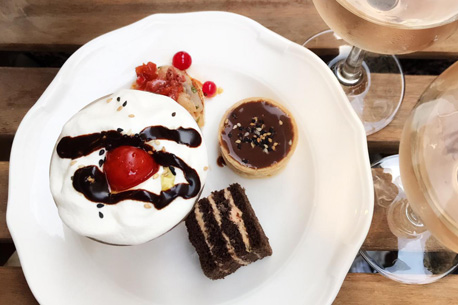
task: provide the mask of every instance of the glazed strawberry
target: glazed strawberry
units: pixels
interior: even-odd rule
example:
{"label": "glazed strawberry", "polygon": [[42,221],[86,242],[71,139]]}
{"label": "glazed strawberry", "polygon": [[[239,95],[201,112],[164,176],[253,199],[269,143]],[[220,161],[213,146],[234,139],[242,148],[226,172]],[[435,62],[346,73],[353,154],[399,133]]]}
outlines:
{"label": "glazed strawberry", "polygon": [[103,170],[107,178],[109,184],[112,191],[119,192],[135,186],[148,179],[158,171],[159,165],[154,160],[151,155],[142,149],[130,146],[121,146],[107,152],[106,160],[103,166]]}

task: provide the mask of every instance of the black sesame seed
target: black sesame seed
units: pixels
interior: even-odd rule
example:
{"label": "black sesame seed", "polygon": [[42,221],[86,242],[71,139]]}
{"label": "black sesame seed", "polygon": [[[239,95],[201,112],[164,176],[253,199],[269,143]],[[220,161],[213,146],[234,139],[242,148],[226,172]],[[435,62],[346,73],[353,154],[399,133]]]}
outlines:
{"label": "black sesame seed", "polygon": [[273,150],[270,146],[268,149],[269,152],[273,151]]}
{"label": "black sesame seed", "polygon": [[122,105],[124,108],[127,104],[127,101],[125,101]]}
{"label": "black sesame seed", "polygon": [[174,176],[176,176],[176,172],[174,167],[170,166],[169,167],[169,168],[171,172]]}
{"label": "black sesame seed", "polygon": [[256,122],[254,118],[252,120],[251,118],[251,123],[255,123]]}
{"label": "black sesame seed", "polygon": [[106,205],[100,203],[98,205],[97,203],[97,208],[102,208]]}
{"label": "black sesame seed", "polygon": [[237,119],[237,115],[234,113],[232,113],[231,116],[233,119]]}
{"label": "black sesame seed", "polygon": [[104,160],[99,160],[99,165],[101,168],[104,162]]}
{"label": "black sesame seed", "polygon": [[240,126],[239,128],[238,126],[238,130],[242,131],[243,129],[244,128]]}
{"label": "black sesame seed", "polygon": [[269,132],[271,132],[271,134],[274,130],[274,128],[272,127],[270,127]]}
{"label": "black sesame seed", "polygon": [[172,117],[175,117],[176,113],[177,112],[173,112],[172,115]]}
{"label": "black sesame seed", "polygon": [[246,159],[242,159],[243,164],[244,163],[248,163],[248,160]]}
{"label": "black sesame seed", "polygon": [[232,137],[232,133],[229,133],[228,136],[230,139]]}
{"label": "black sesame seed", "polygon": [[99,155],[103,155],[105,152],[104,148],[103,150],[102,148],[99,152]]}
{"label": "black sesame seed", "polygon": [[119,102],[121,100],[120,97],[117,97],[117,101]]}
{"label": "black sesame seed", "polygon": [[240,149],[241,149],[241,144],[237,144],[237,148]]}
{"label": "black sesame seed", "polygon": [[121,128],[117,128],[117,132],[119,132],[119,133],[123,131],[123,129]]}
{"label": "black sesame seed", "polygon": [[100,211],[99,213],[99,217],[102,219],[104,216]]}

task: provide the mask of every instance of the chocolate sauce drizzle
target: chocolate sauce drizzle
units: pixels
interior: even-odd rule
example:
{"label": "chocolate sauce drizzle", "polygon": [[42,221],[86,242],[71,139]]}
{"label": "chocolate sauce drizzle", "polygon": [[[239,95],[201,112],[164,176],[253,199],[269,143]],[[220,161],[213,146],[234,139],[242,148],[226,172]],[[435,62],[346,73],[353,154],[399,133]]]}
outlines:
{"label": "chocolate sauce drizzle", "polygon": [[60,140],[57,146],[57,152],[60,157],[74,159],[87,155],[99,149],[104,148],[109,151],[117,147],[127,145],[137,147],[151,153],[151,157],[160,165],[167,167],[171,166],[181,169],[187,182],[174,185],[170,190],[162,191],[159,195],[143,189],[129,190],[115,193],[111,193],[105,174],[96,166],[88,166],[78,169],[73,176],[73,187],[90,201],[112,205],[127,199],[151,203],[159,210],[165,207],[178,197],[189,199],[199,194],[201,183],[197,172],[176,155],[161,151],[156,151],[144,142],[159,139],[171,140],[191,147],[197,147],[203,142],[200,134],[194,129],[179,128],[175,130],[171,130],[163,126],[152,126],[144,129],[138,134],[133,136],[125,135],[113,130],[74,137],[65,137]]}
{"label": "chocolate sauce drizzle", "polygon": [[[57,145],[57,153],[62,158],[68,158],[75,159],[89,154],[99,149],[104,148],[111,150],[117,147],[125,145],[142,148],[146,148],[144,142],[159,139],[171,140],[191,147],[196,147],[200,146],[202,139],[200,135],[195,129],[189,128],[180,128],[173,130],[167,128],[163,126],[151,126],[144,129],[140,133],[133,136],[125,135],[118,131],[113,130],[74,137],[67,136],[62,138]],[[152,149],[144,149],[148,151]]]}
{"label": "chocolate sauce drizzle", "polygon": [[187,199],[194,197],[199,193],[201,185],[199,177],[196,171],[175,155],[170,153],[155,151],[153,157],[157,163],[165,167],[172,166],[179,168],[183,171],[187,184],[183,183],[174,185],[171,189],[162,192],[158,195],[143,189],[129,190],[117,193],[111,193],[104,173],[97,166],[87,166],[79,169],[74,173],[73,185],[76,190],[84,195],[89,200],[95,202],[100,202],[109,205],[117,204],[121,201],[129,199],[138,201],[151,203],[159,210],[165,207],[177,197],[181,197]]}

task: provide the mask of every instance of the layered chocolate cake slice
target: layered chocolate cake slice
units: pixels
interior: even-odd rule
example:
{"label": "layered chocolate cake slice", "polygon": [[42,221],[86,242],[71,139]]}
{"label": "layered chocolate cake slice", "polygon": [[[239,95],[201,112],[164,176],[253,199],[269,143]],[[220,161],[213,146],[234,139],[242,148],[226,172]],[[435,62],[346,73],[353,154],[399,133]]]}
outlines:
{"label": "layered chocolate cake slice", "polygon": [[272,251],[267,238],[251,206],[243,188],[236,183],[223,190],[213,192],[209,197],[199,200],[187,218],[186,223],[190,241],[196,249],[204,274],[211,279],[220,279],[234,272],[242,266],[247,265],[257,260],[271,255]]}

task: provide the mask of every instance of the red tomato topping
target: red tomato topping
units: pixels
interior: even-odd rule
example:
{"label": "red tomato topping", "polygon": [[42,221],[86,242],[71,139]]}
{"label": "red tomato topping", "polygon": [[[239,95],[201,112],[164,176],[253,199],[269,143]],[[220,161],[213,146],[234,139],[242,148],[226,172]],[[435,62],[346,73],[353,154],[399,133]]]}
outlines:
{"label": "red tomato topping", "polygon": [[141,66],[136,67],[137,78],[136,82],[137,86],[136,89],[150,92],[168,96],[177,101],[180,93],[184,91],[182,84],[185,80],[184,76],[177,73],[177,71],[173,67],[169,67],[166,73],[162,73],[159,77],[156,65],[149,61],[146,65],[144,64]]}
{"label": "red tomato topping", "polygon": [[148,63],[141,66],[136,67],[137,81],[138,84],[138,77],[142,76],[142,82],[149,81],[150,81],[158,77],[156,64],[152,63],[153,62],[148,62]]}
{"label": "red tomato topping", "polygon": [[131,146],[121,146],[107,152],[106,160],[103,166],[103,170],[106,176],[111,189],[113,191],[119,192],[135,186],[148,179],[158,171],[159,167],[150,154],[139,148]]}
{"label": "red tomato topping", "polygon": [[174,55],[172,63],[173,63],[173,66],[180,70],[184,70],[188,69],[191,65],[192,63],[192,59],[190,55],[187,52],[181,51],[179,52],[178,52]]}
{"label": "red tomato topping", "polygon": [[215,96],[215,95],[217,91],[217,87],[215,83],[211,81],[207,81],[203,84],[202,88],[203,94],[207,97],[209,98]]}

